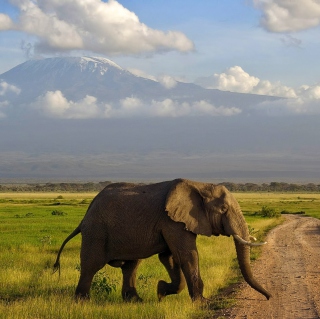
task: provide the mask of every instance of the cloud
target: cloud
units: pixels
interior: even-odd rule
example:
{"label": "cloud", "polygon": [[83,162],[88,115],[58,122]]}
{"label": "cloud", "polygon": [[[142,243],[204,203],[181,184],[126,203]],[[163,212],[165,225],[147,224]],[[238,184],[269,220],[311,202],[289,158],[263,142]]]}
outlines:
{"label": "cloud", "polygon": [[207,88],[242,93],[265,95],[285,98],[274,101],[269,101],[261,103],[251,108],[250,113],[255,114],[260,113],[275,116],[273,115],[304,114],[320,114],[320,85],[316,84],[312,86],[305,85],[295,89],[281,84],[280,82],[273,83],[267,80],[262,80],[245,72],[241,67],[237,66],[228,69],[224,72],[220,74],[215,74],[210,77],[197,79],[197,83]]}
{"label": "cloud", "polygon": [[177,84],[177,82],[174,77],[167,75],[163,75],[158,77],[158,80],[165,88],[170,89],[174,88]]}
{"label": "cloud", "polygon": [[10,93],[19,94],[20,94],[21,90],[17,87],[6,82],[0,79],[0,96],[3,96]]}
{"label": "cloud", "polygon": [[217,73],[210,77],[198,79],[196,82],[206,88],[213,89],[217,89],[221,90],[241,93],[245,93],[283,97],[292,98],[296,97],[295,90],[291,88],[283,85],[279,82],[273,83],[267,80],[262,80],[245,72],[240,66],[235,66],[228,69],[224,72],[220,74]]}
{"label": "cloud", "polygon": [[221,106],[217,107],[212,104],[208,102],[203,100],[192,103],[185,102],[181,103],[176,102],[170,99],[166,99],[162,101],[152,101],[152,109],[155,116],[166,117],[171,117],[194,116],[230,116],[240,114],[241,110],[233,107],[229,108]]}
{"label": "cloud", "polygon": [[38,41],[35,45],[35,50],[39,52],[52,52],[74,50],[88,50],[93,52],[111,55],[149,53],[175,50],[183,52],[187,52],[194,49],[192,41],[179,31],[169,31],[165,32],[151,28],[139,21],[138,17],[115,0],[104,2],[100,0],[67,0],[63,1],[55,0],[32,1],[28,0],[15,0],[14,4],[21,10],[17,22],[13,25],[7,19],[5,15],[0,16],[0,20],[5,20],[6,29],[17,29],[37,37]]}
{"label": "cloud", "polygon": [[21,91],[19,88],[0,79],[0,119],[6,118],[7,116],[8,107],[10,106],[10,101],[9,103],[8,97],[10,100],[10,95],[19,95]]}
{"label": "cloud", "polygon": [[286,115],[320,115],[320,85],[309,86],[305,85],[296,90],[297,97],[295,98],[284,99],[272,101],[263,102],[256,106],[253,111],[256,112],[273,116]]}
{"label": "cloud", "polygon": [[88,95],[83,99],[77,102],[72,101],[68,101],[64,96],[60,90],[54,92],[49,90],[46,94],[37,98],[36,102],[32,105],[34,109],[38,110],[45,115],[49,117],[71,119],[84,119],[95,118],[99,117],[99,111],[96,98]]}
{"label": "cloud", "polygon": [[265,29],[271,32],[295,32],[319,26],[320,22],[320,2],[312,0],[272,0],[253,0],[254,4],[258,9],[262,10],[263,14],[260,23]]}
{"label": "cloud", "polygon": [[96,98],[92,96],[87,96],[83,99],[77,102],[68,100],[61,91],[50,91],[39,97],[32,105],[33,109],[48,117],[67,119],[111,118],[153,117],[179,117],[202,116],[233,116],[241,113],[240,109],[233,107],[230,108],[222,106],[217,107],[204,100],[198,101],[192,103],[184,102],[178,102],[168,98],[160,101],[154,100],[147,102],[141,100],[135,97],[129,97],[122,99],[117,103],[106,103],[98,102]]}
{"label": "cloud", "polygon": [[159,101],[153,99],[150,103],[146,103],[136,98],[128,98],[121,100],[118,107],[108,105],[107,112],[105,113],[106,117],[126,117],[130,116],[149,117],[170,117],[175,118],[179,117],[202,116],[233,116],[241,113],[240,109],[234,107],[230,108],[222,106],[217,107],[204,100],[198,101],[192,103],[175,101],[169,98]]}
{"label": "cloud", "polygon": [[11,19],[8,15],[1,13],[0,14],[0,31],[2,31],[9,30],[13,28],[13,23]]}

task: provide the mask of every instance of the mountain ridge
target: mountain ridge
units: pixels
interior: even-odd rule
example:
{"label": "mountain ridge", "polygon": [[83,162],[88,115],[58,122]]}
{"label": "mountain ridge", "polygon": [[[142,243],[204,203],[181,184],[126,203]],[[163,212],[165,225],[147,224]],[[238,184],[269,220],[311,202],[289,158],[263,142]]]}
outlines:
{"label": "mountain ridge", "polygon": [[215,89],[205,89],[193,83],[186,83],[175,81],[170,88],[166,87],[158,81],[136,75],[118,65],[110,59],[96,57],[56,57],[52,58],[29,60],[0,75],[0,79],[18,88],[21,92],[8,98],[4,96],[0,97],[15,105],[34,103],[39,96],[43,96],[48,92],[61,91],[64,97],[74,102],[82,100],[87,96],[92,96],[102,103],[116,103],[129,97],[135,97],[147,103],[169,99],[183,103],[190,103],[202,100],[217,106],[234,107],[244,107],[253,106],[263,102],[276,100],[281,98],[276,97],[220,91]]}

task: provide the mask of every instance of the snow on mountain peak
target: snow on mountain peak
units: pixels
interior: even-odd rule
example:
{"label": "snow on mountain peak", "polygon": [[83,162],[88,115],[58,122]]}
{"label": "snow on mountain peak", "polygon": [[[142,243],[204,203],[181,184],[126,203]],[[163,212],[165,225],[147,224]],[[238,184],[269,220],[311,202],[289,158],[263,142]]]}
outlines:
{"label": "snow on mountain peak", "polygon": [[37,59],[33,59],[26,62],[18,66],[20,69],[25,70],[31,69],[34,73],[37,70],[52,70],[59,69],[59,72],[63,72],[75,67],[78,68],[79,66],[82,73],[84,71],[98,72],[102,75],[104,75],[110,67],[123,71],[121,67],[114,62],[106,58],[98,57],[53,57],[55,58]]}
{"label": "snow on mountain peak", "polygon": [[121,67],[114,62],[106,58],[96,57],[81,57],[79,61],[80,67],[81,67],[81,71],[88,69],[92,72],[96,72],[97,71],[102,75],[104,75],[107,71],[110,66],[118,69],[119,70],[123,70]]}
{"label": "snow on mountain peak", "polygon": [[119,69],[120,70],[124,70],[121,67],[111,60],[107,59],[108,58],[98,57],[81,57],[81,61],[92,62],[99,64],[108,64],[114,67]]}

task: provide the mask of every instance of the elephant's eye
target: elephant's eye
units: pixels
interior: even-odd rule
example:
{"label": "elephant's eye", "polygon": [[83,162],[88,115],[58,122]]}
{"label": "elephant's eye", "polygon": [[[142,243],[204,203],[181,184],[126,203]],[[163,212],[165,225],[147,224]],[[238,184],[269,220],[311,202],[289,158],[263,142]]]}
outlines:
{"label": "elephant's eye", "polygon": [[220,211],[222,214],[227,212],[228,210],[228,205],[224,204],[223,204],[220,209]]}

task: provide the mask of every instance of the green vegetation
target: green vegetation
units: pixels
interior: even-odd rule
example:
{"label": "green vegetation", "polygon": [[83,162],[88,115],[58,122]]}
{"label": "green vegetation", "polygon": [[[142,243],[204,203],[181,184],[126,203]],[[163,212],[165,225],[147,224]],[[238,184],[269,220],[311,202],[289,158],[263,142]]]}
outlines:
{"label": "green vegetation", "polygon": [[[229,304],[228,300],[215,298],[221,289],[238,280],[239,276],[233,240],[227,237],[209,238],[199,236],[198,243],[202,276],[205,284],[204,295],[216,300],[212,305],[206,306],[191,303],[186,288],[180,295],[167,297],[163,302],[159,303],[156,296],[156,286],[159,279],[168,280],[168,275],[156,256],[151,257],[143,262],[138,270],[137,279],[139,293],[144,300],[144,303],[123,303],[121,296],[121,270],[106,266],[96,275],[92,288],[92,299],[88,302],[75,302],[73,297],[79,274],[79,254],[81,234],[68,243],[61,258],[61,276],[51,273],[58,248],[69,233],[78,225],[95,193],[52,193],[0,193],[0,200],[0,318],[15,319],[44,318],[109,318],[207,318],[212,317],[215,310]],[[304,211],[308,215],[320,218],[319,210],[320,194],[311,194],[235,193],[243,210],[251,233],[261,241],[268,230],[280,222],[282,218],[268,218],[255,214],[265,206],[273,209],[277,212],[285,211],[290,212]],[[253,248],[252,259],[257,258],[260,248]]]}
{"label": "green vegetation", "polygon": [[[102,182],[72,183],[51,183],[11,184],[0,184],[0,192],[74,192],[98,192],[111,183],[111,181],[106,181]],[[232,192],[287,192],[291,193],[295,192],[308,193],[315,193],[320,192],[320,184],[309,183],[307,184],[296,184],[280,182],[275,182],[259,184],[251,183],[235,183],[225,182],[220,184],[225,186]]]}

